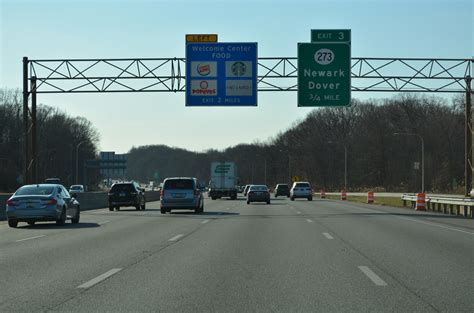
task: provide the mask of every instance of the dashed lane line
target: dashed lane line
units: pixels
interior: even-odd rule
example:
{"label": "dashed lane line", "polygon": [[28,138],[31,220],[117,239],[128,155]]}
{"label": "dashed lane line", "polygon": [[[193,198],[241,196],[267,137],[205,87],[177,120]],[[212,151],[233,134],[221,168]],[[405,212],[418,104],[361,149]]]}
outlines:
{"label": "dashed lane line", "polygon": [[45,237],[45,235],[40,235],[32,237],[16,240],[15,241],[15,242],[19,242],[31,240],[39,238]]}
{"label": "dashed lane line", "polygon": [[116,269],[112,269],[86,282],[76,288],[84,289],[87,289],[105,280],[106,279],[122,270],[121,268],[114,268]]}
{"label": "dashed lane line", "polygon": [[179,234],[169,239],[169,241],[176,241],[180,239],[180,238],[184,236],[184,234]]}
{"label": "dashed lane line", "polygon": [[387,283],[384,281],[368,267],[366,266],[358,266],[358,267],[374,284],[378,286],[387,286]]}

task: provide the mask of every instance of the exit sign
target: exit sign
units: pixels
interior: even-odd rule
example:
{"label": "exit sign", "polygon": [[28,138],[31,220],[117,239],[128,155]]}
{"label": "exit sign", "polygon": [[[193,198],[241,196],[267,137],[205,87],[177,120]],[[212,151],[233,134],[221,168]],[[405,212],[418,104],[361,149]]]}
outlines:
{"label": "exit sign", "polygon": [[311,42],[316,43],[314,42],[341,43],[349,43],[350,45],[351,39],[351,31],[350,29],[346,29],[332,30],[334,29],[323,30],[317,29],[319,30],[311,30]]}

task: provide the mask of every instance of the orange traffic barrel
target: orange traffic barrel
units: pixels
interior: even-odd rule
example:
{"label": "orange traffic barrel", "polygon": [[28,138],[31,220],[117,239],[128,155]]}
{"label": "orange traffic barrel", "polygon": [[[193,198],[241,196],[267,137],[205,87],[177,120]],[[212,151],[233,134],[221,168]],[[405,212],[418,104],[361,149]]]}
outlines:
{"label": "orange traffic barrel", "polygon": [[321,189],[320,194],[320,198],[324,199],[326,196],[324,189]]}
{"label": "orange traffic barrel", "polygon": [[342,190],[341,193],[341,200],[347,200],[347,194],[345,190]]}
{"label": "orange traffic barrel", "polygon": [[367,194],[367,203],[369,204],[373,204],[374,202],[374,193],[373,191],[369,191]]}
{"label": "orange traffic barrel", "polygon": [[425,193],[417,193],[416,203],[415,208],[415,210],[420,211],[426,211],[426,204],[425,197]]}

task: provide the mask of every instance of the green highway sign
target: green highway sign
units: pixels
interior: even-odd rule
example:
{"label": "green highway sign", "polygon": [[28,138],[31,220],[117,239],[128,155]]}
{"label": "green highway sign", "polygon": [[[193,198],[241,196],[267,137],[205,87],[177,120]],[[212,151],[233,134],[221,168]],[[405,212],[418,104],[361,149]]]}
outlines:
{"label": "green highway sign", "polygon": [[349,29],[341,29],[339,30],[328,29],[324,30],[311,30],[311,42],[315,43],[316,42],[320,42],[345,43],[349,43],[350,45],[351,39],[351,30]]}
{"label": "green highway sign", "polygon": [[346,106],[350,105],[351,95],[351,55],[350,42],[342,42],[338,43],[328,42],[317,42],[313,43],[298,43],[298,107]]}

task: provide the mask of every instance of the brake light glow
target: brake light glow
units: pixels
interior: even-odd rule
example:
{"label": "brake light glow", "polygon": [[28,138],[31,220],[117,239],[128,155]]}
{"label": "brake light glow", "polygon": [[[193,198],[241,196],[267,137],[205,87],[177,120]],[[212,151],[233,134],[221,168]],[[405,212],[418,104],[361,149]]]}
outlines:
{"label": "brake light glow", "polygon": [[161,190],[160,193],[160,197],[163,198],[164,196],[164,190]]}
{"label": "brake light glow", "polygon": [[49,199],[46,200],[48,201],[44,204],[49,205],[56,205],[57,203],[57,199],[53,198]]}
{"label": "brake light glow", "polygon": [[12,199],[8,199],[10,200],[7,200],[7,205],[10,206],[15,206],[16,204]]}

